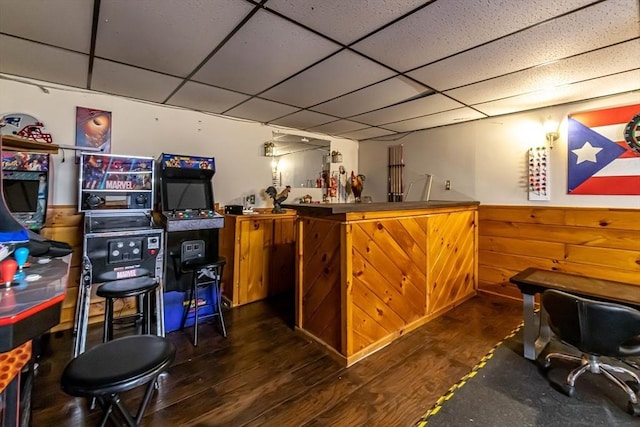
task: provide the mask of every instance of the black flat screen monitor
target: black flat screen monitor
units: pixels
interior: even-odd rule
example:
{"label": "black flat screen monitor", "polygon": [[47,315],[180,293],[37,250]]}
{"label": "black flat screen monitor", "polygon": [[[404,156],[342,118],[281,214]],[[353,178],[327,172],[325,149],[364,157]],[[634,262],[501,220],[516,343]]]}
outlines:
{"label": "black flat screen monitor", "polygon": [[39,181],[33,180],[18,180],[2,179],[3,188],[3,192],[6,204],[10,212],[15,213],[23,213],[36,212],[37,210],[39,185]]}
{"label": "black flat screen monitor", "polygon": [[213,201],[212,186],[210,181],[190,179],[180,179],[172,178],[165,180],[165,196],[164,209],[168,211],[177,210],[175,211],[188,210],[213,210]]}

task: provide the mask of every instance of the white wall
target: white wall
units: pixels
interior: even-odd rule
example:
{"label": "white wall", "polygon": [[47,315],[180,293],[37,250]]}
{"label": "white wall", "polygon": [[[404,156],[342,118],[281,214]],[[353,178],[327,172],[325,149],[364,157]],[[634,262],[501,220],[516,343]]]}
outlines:
{"label": "white wall", "polygon": [[[633,93],[609,98],[488,119],[417,132],[396,141],[360,141],[359,170],[367,176],[364,193],[372,196],[375,201],[386,201],[387,183],[387,146],[403,144],[405,168],[405,184],[413,181],[421,174],[429,173],[435,175],[431,199],[444,199],[469,198],[477,200],[484,204],[640,208],[640,196],[595,196],[567,194],[567,115],[578,112],[640,103],[640,93]],[[550,172],[551,186],[551,199],[547,201],[529,201],[527,195],[527,152],[530,147],[544,146],[545,140],[542,122],[549,116],[560,122],[560,136],[551,152]],[[448,192],[444,190],[444,180],[451,180],[452,190]]]}
{"label": "white wall", "polygon": [[[55,85],[32,81],[47,86],[48,94],[35,85],[0,78],[0,115],[19,112],[30,114],[44,123],[46,131],[53,135],[54,143],[62,145],[75,145],[75,115],[77,106],[112,111],[112,154],[157,157],[161,153],[216,157],[216,171],[214,181],[215,201],[221,204],[241,204],[244,196],[256,194],[256,207],[272,206],[262,191],[271,184],[271,159],[263,156],[263,143],[271,139],[273,129],[308,136],[313,136],[331,140],[331,149],[342,151],[346,169],[357,169],[358,142],[288,129],[278,128],[242,120],[235,120],[188,110],[169,107]],[[73,150],[62,150],[59,154],[53,156],[52,205],[77,205],[78,178]],[[308,193],[299,188],[291,192],[289,201]]]}

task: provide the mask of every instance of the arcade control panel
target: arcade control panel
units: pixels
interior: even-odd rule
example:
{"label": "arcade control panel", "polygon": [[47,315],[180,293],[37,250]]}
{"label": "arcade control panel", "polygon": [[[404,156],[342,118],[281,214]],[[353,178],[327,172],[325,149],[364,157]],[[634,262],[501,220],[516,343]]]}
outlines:
{"label": "arcade control panel", "polygon": [[224,217],[213,210],[198,209],[196,210],[175,210],[162,212],[160,220],[161,225],[169,232],[174,231],[197,230],[203,229],[224,228]]}
{"label": "arcade control panel", "polygon": [[147,275],[157,276],[158,258],[162,251],[162,229],[151,229],[143,230],[112,232],[87,235],[85,239],[84,269],[83,282],[87,284]]}

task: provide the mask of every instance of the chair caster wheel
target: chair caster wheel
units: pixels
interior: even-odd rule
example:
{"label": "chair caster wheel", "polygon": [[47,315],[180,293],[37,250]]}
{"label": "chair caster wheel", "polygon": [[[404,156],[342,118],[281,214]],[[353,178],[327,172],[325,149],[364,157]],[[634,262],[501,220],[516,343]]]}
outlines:
{"label": "chair caster wheel", "polygon": [[629,401],[627,407],[627,412],[634,416],[640,416],[640,404],[636,403],[634,404],[633,402]]}
{"label": "chair caster wheel", "polygon": [[573,398],[576,394],[576,390],[574,386],[570,386],[566,384],[563,387],[564,391],[566,395]]}
{"label": "chair caster wheel", "polygon": [[550,361],[545,358],[538,360],[538,366],[540,371],[544,374],[548,373],[548,372],[551,368],[551,361]]}
{"label": "chair caster wheel", "polygon": [[560,383],[560,384],[553,381],[550,381],[551,384],[553,388],[569,397],[574,397],[576,393],[575,391],[575,387],[571,386],[566,383]]}

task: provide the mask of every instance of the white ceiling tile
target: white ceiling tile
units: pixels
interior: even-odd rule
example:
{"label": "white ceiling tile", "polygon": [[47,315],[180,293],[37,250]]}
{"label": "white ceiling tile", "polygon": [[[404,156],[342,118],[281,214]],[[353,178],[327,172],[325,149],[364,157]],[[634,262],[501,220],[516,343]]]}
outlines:
{"label": "white ceiling tile", "polygon": [[383,124],[422,116],[440,111],[453,109],[462,107],[463,105],[447,97],[440,94],[435,94],[429,96],[364,114],[352,117],[353,120],[373,125],[383,125]]}
{"label": "white ceiling tile", "polygon": [[359,140],[378,137],[392,134],[395,132],[384,129],[375,127],[366,128],[341,134],[339,136],[350,139]]}
{"label": "white ceiling tile", "polygon": [[194,82],[188,82],[178,90],[167,102],[167,104],[179,106],[207,112],[221,113],[247,99],[248,96]]}
{"label": "white ceiling tile", "polygon": [[612,47],[577,56],[564,60],[537,67],[445,92],[445,94],[468,105],[474,104],[541,90],[561,85],[590,79],[600,76],[618,73],[640,67],[640,57],[628,54],[631,52],[640,52],[640,38],[632,41],[616,45]]}
{"label": "white ceiling tile", "polygon": [[[442,91],[552,61],[634,38],[640,35],[637,19],[639,12],[633,13],[624,4],[636,0],[615,0],[621,7],[611,8],[612,2],[601,3],[479,47],[444,60],[426,66],[409,73],[410,76],[438,90]],[[473,63],[473,72],[469,72],[469,65]]]}
{"label": "white ceiling tile", "polygon": [[347,132],[358,130],[363,128],[363,124],[347,120],[338,120],[328,123],[308,129],[309,131],[335,135]]}
{"label": "white ceiling tile", "polygon": [[370,0],[270,0],[266,4],[266,8],[276,11],[308,27],[344,44],[348,44],[366,35],[423,4],[426,0],[404,0],[376,1],[375,10]]}
{"label": "white ceiling tile", "polygon": [[417,12],[364,40],[355,44],[353,48],[394,67],[397,71],[405,71],[460,52],[527,27],[541,20],[547,19],[592,2],[588,0],[568,0],[552,2],[500,0],[487,0],[471,2],[467,0],[450,0],[435,2]]}
{"label": "white ceiling tile", "polygon": [[240,29],[200,70],[192,79],[254,95],[266,89],[319,60],[338,50],[340,46],[268,12],[259,11]]}
{"label": "white ceiling tile", "polygon": [[0,72],[21,76],[77,87],[86,88],[89,57],[86,55],[23,40],[7,36],[0,35]]}
{"label": "white ceiling tile", "polygon": [[96,59],[94,63],[91,88],[98,91],[130,97],[155,102],[163,102],[176,87],[180,84],[181,80],[176,78],[108,61]]}
{"label": "white ceiling tile", "polygon": [[344,50],[322,62],[269,90],[261,95],[262,97],[305,108],[333,98],[344,93],[358,89],[392,76],[393,72],[348,50]]}
{"label": "white ceiling tile", "polygon": [[335,99],[318,105],[312,108],[314,111],[318,111],[342,117],[346,117],[374,110],[385,106],[403,101],[426,92],[432,92],[426,87],[407,78],[402,76],[398,76],[373,85],[344,96]]}
{"label": "white ceiling tile", "polygon": [[90,50],[93,6],[94,2],[85,0],[46,1],[42,0],[0,0],[0,32],[14,35],[31,40],[48,44],[88,54]]}
{"label": "white ceiling tile", "polygon": [[545,107],[551,105],[555,105],[627,92],[640,90],[640,69],[578,83],[562,86],[527,94],[520,95],[495,101],[474,105],[473,107],[489,115],[499,115]]}
{"label": "white ceiling tile", "polygon": [[319,113],[303,110],[270,122],[272,124],[299,129],[303,129],[334,121],[336,118]]}
{"label": "white ceiling tile", "polygon": [[265,123],[275,119],[292,113],[299,110],[298,108],[289,106],[271,101],[258,98],[253,98],[225,112],[225,115],[229,115],[235,117],[244,118],[263,123]]}
{"label": "white ceiling tile", "polygon": [[232,29],[237,26],[252,8],[249,3],[232,0],[187,1],[168,1],[142,0],[122,2],[121,0],[102,0],[96,47],[97,56],[146,68],[173,75],[185,77],[210,54]]}
{"label": "white ceiling tile", "polygon": [[438,126],[449,125],[477,119],[484,118],[484,115],[468,107],[452,110],[438,113],[403,121],[385,125],[385,128],[398,132],[405,132],[429,128]]}
{"label": "white ceiling tile", "polygon": [[[312,129],[333,134],[345,133],[360,139],[386,132],[389,139],[399,136],[392,130],[413,129],[448,124],[468,105],[498,115],[593,98],[621,92],[640,91],[637,74],[624,71],[640,69],[640,2],[636,0],[346,0],[128,0],[0,0],[0,73],[86,88],[88,78],[94,90],[162,103],[176,88],[180,88],[169,104],[266,123],[275,122],[301,129]],[[94,4],[99,3],[95,67],[89,70],[88,52]],[[198,75],[183,87],[182,77]],[[408,78],[399,76],[397,70],[410,71]],[[353,51],[361,48],[372,60]],[[364,34],[378,33],[356,43]],[[342,50],[339,43],[352,44]]]}

